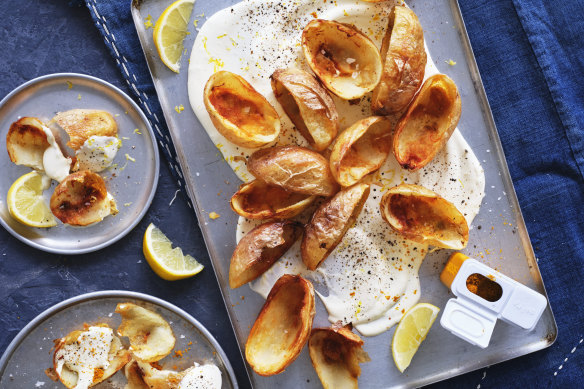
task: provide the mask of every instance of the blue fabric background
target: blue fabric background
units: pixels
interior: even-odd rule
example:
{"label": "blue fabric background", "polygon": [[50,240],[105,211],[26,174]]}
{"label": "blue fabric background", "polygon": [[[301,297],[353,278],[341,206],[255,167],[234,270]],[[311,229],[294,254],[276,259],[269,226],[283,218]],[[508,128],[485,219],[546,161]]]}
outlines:
{"label": "blue fabric background", "polygon": [[[558,340],[548,349],[432,385],[437,388],[464,387],[476,388],[529,387],[575,388],[584,386],[584,285],[582,278],[584,272],[584,83],[581,78],[584,73],[584,6],[581,0],[554,2],[539,0],[460,0],[460,5],[507,159],[521,207],[559,328]],[[148,116],[153,122],[162,116],[158,102],[151,98],[146,103],[141,95],[156,96],[135,31],[127,2],[108,0],[85,0],[91,13],[121,71],[142,107],[147,104],[152,114]],[[175,162],[174,150],[170,146],[170,154],[163,145],[162,150],[173,166]],[[137,76],[132,80],[124,66]],[[168,141],[162,136],[158,140],[164,144]],[[164,123],[159,123],[162,131],[166,131]]]}

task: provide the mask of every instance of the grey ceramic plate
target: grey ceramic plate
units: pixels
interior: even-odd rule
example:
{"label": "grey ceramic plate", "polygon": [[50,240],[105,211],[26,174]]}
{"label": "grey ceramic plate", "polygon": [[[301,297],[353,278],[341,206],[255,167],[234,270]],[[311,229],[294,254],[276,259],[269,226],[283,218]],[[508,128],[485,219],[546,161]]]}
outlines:
{"label": "grey ceramic plate", "polygon": [[[43,76],[32,80],[15,89],[0,102],[0,172],[0,224],[18,239],[31,246],[49,252],[64,254],[79,254],[98,250],[115,242],[127,234],[139,222],[146,212],[153,198],[158,181],[159,163],[159,156],[152,130],[146,118],[140,109],[124,92],[112,85],[97,78],[80,74],[64,73]],[[113,114],[118,125],[118,135],[122,140],[123,144],[115,159],[116,167],[100,173],[105,180],[108,190],[115,198],[120,212],[114,216],[109,216],[99,223],[83,228],[68,226],[60,223],[55,227],[44,229],[28,227],[19,223],[10,216],[6,203],[7,192],[12,184],[18,177],[31,171],[30,168],[15,165],[11,162],[5,149],[5,139],[11,123],[23,116],[34,116],[47,121],[60,111],[65,111],[74,108],[102,109]],[[54,181],[52,188],[44,192],[48,202],[55,185]]]}
{"label": "grey ceramic plate", "polygon": [[[120,316],[114,312],[116,305],[122,302],[132,302],[159,313],[171,324],[176,340],[175,350],[186,350],[180,358],[175,356],[173,352],[159,363],[167,369],[174,366],[182,370],[196,363],[213,363],[221,370],[223,382],[222,388],[226,389],[238,387],[231,365],[221,347],[209,332],[195,319],[186,312],[171,304],[160,299],[140,293],[124,291],[101,291],[78,296],[59,303],[42,313],[21,330],[8,347],[0,360],[0,387],[4,389],[19,388],[65,388],[59,383],[54,383],[45,375],[44,370],[51,366],[53,340],[64,336],[71,331],[82,328],[83,323],[106,323],[115,329],[121,322]],[[94,388],[122,388],[126,381],[122,373],[118,372],[109,379],[98,385]]]}

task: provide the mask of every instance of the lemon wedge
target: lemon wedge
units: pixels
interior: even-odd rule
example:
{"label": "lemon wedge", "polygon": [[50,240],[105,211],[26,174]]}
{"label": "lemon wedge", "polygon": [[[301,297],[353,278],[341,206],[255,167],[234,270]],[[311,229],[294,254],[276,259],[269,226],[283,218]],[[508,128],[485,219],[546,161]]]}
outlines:
{"label": "lemon wedge", "polygon": [[403,373],[405,369],[409,366],[412,359],[419,347],[421,343],[425,338],[436,318],[440,309],[432,304],[424,303],[418,303],[406,312],[395,331],[392,342],[392,355],[397,368]]}
{"label": "lemon wedge", "polygon": [[20,177],[13,183],[8,192],[7,197],[8,210],[12,217],[21,223],[31,227],[47,228],[52,227],[57,225],[56,219],[42,196],[45,186],[42,175],[34,171]]}
{"label": "lemon wedge", "polygon": [[194,4],[194,0],[177,0],[166,8],[157,21],[154,28],[153,36],[154,42],[161,60],[171,70],[178,73],[180,68],[180,60],[183,50],[183,41],[187,34],[187,27]]}
{"label": "lemon wedge", "polygon": [[197,274],[205,267],[195,260],[191,255],[184,255],[180,247],[173,248],[172,243],[152,222],[145,231],[143,242],[143,251],[146,259],[153,271],[162,278],[169,281],[187,278]]}

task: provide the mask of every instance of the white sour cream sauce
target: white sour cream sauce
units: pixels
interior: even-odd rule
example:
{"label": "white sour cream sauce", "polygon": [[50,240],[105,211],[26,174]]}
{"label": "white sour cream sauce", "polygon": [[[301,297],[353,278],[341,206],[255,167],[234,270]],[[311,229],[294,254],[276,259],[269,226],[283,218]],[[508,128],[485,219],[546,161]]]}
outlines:
{"label": "white sour cream sauce", "polygon": [[90,136],[76,152],[77,162],[78,163],[77,170],[90,170],[97,173],[102,171],[111,166],[118,151],[121,146],[121,140],[116,137],[102,136]]}
{"label": "white sour cream sauce", "polygon": [[56,141],[51,129],[43,125],[43,130],[45,133],[50,146],[45,151],[43,155],[43,168],[46,175],[51,178],[59,182],[63,181],[69,174],[72,161],[71,158],[65,157]]}
{"label": "white sour cream sauce", "polygon": [[199,365],[195,362],[195,366],[189,369],[183,379],[180,381],[178,389],[221,389],[222,381],[221,373],[218,367],[212,364]]}
{"label": "white sour cream sauce", "polygon": [[[470,225],[479,210],[484,194],[484,172],[479,162],[460,132],[456,130],[445,147],[428,166],[416,172],[403,171],[391,154],[378,172],[368,179],[372,184],[370,196],[354,226],[350,228],[340,244],[315,272],[308,271],[300,259],[300,241],[296,243],[279,261],[261,277],[250,284],[251,288],[265,298],[278,278],[285,273],[298,274],[313,280],[332,322],[352,323],[363,336],[374,336],[387,330],[400,320],[404,312],[419,301],[421,294],[418,271],[428,251],[428,246],[404,240],[382,220],[379,208],[380,199],[387,189],[402,183],[419,184],[438,193],[451,202],[463,213]],[[210,137],[223,154],[224,158],[242,180],[246,182],[254,179],[239,156],[247,157],[256,150],[239,147],[226,140],[214,127],[204,106],[203,93],[205,82],[215,71],[226,70],[239,74],[252,84],[278,110],[282,123],[282,130],[276,144],[281,145],[293,143],[306,146],[307,142],[299,135],[275,98],[270,85],[270,76],[277,68],[298,67],[309,71],[302,53],[300,44],[302,28],[313,19],[311,13],[315,12],[319,18],[354,24],[380,47],[392,2],[372,3],[350,0],[337,0],[333,3],[308,0],[285,2],[270,0],[245,0],[240,3],[220,11],[207,20],[199,32],[191,52],[188,85],[191,106]],[[346,128],[358,120],[371,115],[370,104],[367,98],[354,105],[333,96],[340,118],[341,128]],[[254,227],[262,223],[239,218],[236,236],[237,241]],[[426,78],[438,72],[428,52]]]}
{"label": "white sour cream sauce", "polygon": [[86,389],[92,384],[94,377],[94,371],[98,368],[107,369],[109,366],[108,357],[113,339],[113,329],[104,327],[90,327],[80,334],[76,342],[69,344],[58,350],[56,356],[57,363],[56,370],[60,375],[64,365],[70,370],[77,373],[78,377],[78,381],[74,389]]}

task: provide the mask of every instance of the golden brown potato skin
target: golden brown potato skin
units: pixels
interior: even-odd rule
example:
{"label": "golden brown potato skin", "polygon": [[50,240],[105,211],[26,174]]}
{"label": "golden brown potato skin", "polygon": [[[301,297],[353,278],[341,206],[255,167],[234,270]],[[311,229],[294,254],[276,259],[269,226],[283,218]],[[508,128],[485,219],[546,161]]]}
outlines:
{"label": "golden brown potato skin", "polygon": [[313,203],[316,197],[308,195],[290,192],[278,186],[270,185],[260,180],[254,180],[250,182],[242,184],[239,189],[232,197],[230,202],[232,210],[241,216],[251,219],[257,219],[261,220],[272,219],[287,219],[296,216]]}
{"label": "golden brown potato skin", "polygon": [[247,361],[257,374],[264,376],[279,374],[297,358],[309,337],[315,312],[314,289],[312,283],[300,276],[285,274],[277,280],[270,292],[262,309],[251,330],[246,343],[245,355]]}
{"label": "golden brown potato skin", "polygon": [[461,115],[461,99],[455,83],[447,75],[439,74],[428,78],[404,114],[396,125],[393,142],[393,151],[399,164],[404,168],[414,171],[427,165],[445,145],[456,128]]}
{"label": "golden brown potato skin", "polygon": [[263,146],[276,140],[280,132],[280,120],[276,111],[266,99],[241,76],[227,71],[220,71],[213,74],[206,83],[204,91],[204,103],[212,121],[218,132],[231,142],[241,147],[255,148]]}
{"label": "golden brown potato skin", "polygon": [[380,79],[382,71],[382,61],[379,51],[374,43],[364,34],[351,25],[328,20],[317,19],[311,21],[304,29],[302,35],[302,46],[304,55],[309,66],[326,87],[333,93],[342,99],[351,100],[361,97],[375,88]]}
{"label": "golden brown potato skin", "polygon": [[77,150],[83,145],[86,140],[92,136],[108,136],[113,137],[117,136],[117,124],[113,116],[109,113],[103,110],[85,109],[74,109],[67,111],[58,113],[52,120],[54,121],[66,131],[71,140],[66,144],[73,149]]}
{"label": "golden brown potato skin", "polygon": [[294,243],[301,236],[303,229],[302,224],[292,221],[267,222],[255,228],[244,236],[237,245],[231,258],[229,273],[229,283],[231,288],[234,289],[254,280],[270,268]]}
{"label": "golden brown potato skin", "polygon": [[42,168],[43,164],[43,155],[45,150],[50,146],[45,133],[42,128],[43,124],[38,119],[31,117],[23,117],[12,123],[6,137],[6,145],[10,160],[17,165],[23,164],[35,168]]}
{"label": "golden brown potato skin", "polygon": [[301,246],[301,253],[302,259],[307,268],[314,271],[329,255],[341,241],[346,232],[352,225],[359,215],[369,195],[370,189],[370,185],[361,183],[340,191],[331,199],[320,206],[312,217],[309,223],[305,226],[305,230]]}
{"label": "golden brown potato skin", "polygon": [[339,120],[335,104],[325,88],[310,74],[302,70],[291,68],[289,69],[278,69],[271,75],[271,83],[275,96],[288,116],[301,134],[316,151],[321,151],[327,148],[338,134]]}
{"label": "golden brown potato skin", "polygon": [[339,187],[330,170],[329,163],[323,156],[316,152],[307,148],[298,146],[282,146],[258,150],[251,155],[247,162],[247,168],[251,174],[271,185],[279,186],[291,192],[321,196],[329,196],[335,193]]}
{"label": "golden brown potato skin", "polygon": [[380,208],[383,219],[397,232],[406,238],[423,244],[427,244],[439,247],[459,250],[465,248],[468,242],[469,232],[467,221],[459,210],[451,203],[432,191],[419,185],[402,184],[388,190],[381,199]]}
{"label": "golden brown potato skin", "polygon": [[373,112],[379,115],[387,115],[400,114],[405,110],[423,81],[427,59],[424,44],[423,30],[416,15],[411,9],[401,6],[393,6],[389,16],[389,24],[382,43],[381,56],[383,63],[383,70],[380,82],[374,90],[371,101]]}
{"label": "golden brown potato skin", "polygon": [[351,331],[350,326],[341,327],[336,324],[328,328],[315,328],[311,331],[311,335],[309,341],[309,352],[312,364],[315,369],[324,388],[325,389],[358,389],[358,378],[362,372],[359,363],[371,361],[369,357],[362,347],[364,343],[360,337]]}
{"label": "golden brown potato skin", "polygon": [[330,165],[334,178],[344,187],[348,187],[356,183],[366,175],[378,170],[391,152],[392,144],[392,130],[390,120],[383,117],[375,116],[360,120],[345,130],[338,136],[333,145],[330,157]]}

